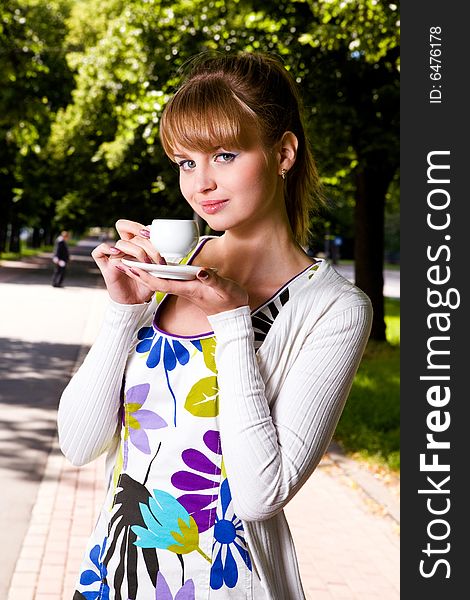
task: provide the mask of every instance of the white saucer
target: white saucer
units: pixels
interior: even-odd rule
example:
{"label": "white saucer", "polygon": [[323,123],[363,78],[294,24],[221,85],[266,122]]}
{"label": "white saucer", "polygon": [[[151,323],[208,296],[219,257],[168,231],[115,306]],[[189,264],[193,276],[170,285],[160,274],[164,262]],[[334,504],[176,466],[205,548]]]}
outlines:
{"label": "white saucer", "polygon": [[190,280],[195,279],[200,267],[188,265],[169,264],[165,265],[160,265],[149,263],[143,263],[122,258],[121,260],[125,265],[142,269],[157,277],[166,279],[185,280]]}

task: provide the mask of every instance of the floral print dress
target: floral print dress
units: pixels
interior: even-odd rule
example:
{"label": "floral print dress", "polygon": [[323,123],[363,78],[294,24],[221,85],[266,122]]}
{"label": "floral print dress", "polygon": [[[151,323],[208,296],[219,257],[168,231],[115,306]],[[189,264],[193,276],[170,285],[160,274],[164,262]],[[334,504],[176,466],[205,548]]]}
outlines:
{"label": "floral print dress", "polygon": [[[156,327],[162,299],[152,322],[138,331],[138,344],[128,361],[123,388],[121,442],[113,476],[103,508],[88,546],[73,600],[233,600],[258,599],[264,596],[252,564],[241,521],[234,512],[229,482],[224,467],[218,423],[218,391],[215,355],[216,340],[212,332],[193,337],[172,336]],[[309,277],[319,265],[313,265],[294,278],[261,307],[252,313],[256,350],[261,345],[279,311],[305,277]]]}

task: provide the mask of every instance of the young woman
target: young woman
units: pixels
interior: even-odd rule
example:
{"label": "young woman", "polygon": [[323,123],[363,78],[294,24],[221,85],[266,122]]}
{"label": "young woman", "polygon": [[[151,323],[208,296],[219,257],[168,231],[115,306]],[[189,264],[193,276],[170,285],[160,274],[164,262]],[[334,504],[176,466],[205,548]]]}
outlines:
{"label": "young woman", "polygon": [[120,219],[116,225],[120,238],[113,248],[103,242],[92,253],[104,277],[111,300],[104,325],[89,354],[62,395],[59,410],[59,433],[62,450],[75,465],[83,465],[107,451],[109,480],[106,500],[87,550],[74,599],[162,600],[217,599],[298,600],[304,598],[293,546],[283,508],[308,479],[327,448],[344,405],[370,332],[371,308],[368,298],[324,261],[314,260],[303,252],[312,200],[319,202],[317,174],[303,128],[295,83],[279,61],[269,56],[248,54],[200,59],[163,112],[160,135],[167,155],[179,165],[181,192],[188,203],[220,236],[202,237],[187,261],[201,268],[193,281],[165,280],[120,262],[123,257],[159,263],[162,259],[150,244],[148,229],[141,224]]}

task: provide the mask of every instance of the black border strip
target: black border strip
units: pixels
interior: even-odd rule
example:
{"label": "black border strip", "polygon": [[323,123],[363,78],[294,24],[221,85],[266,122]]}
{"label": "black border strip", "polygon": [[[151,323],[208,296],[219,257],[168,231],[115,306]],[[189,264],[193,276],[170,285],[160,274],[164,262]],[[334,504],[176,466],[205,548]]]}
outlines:
{"label": "black border strip", "polygon": [[466,3],[429,1],[425,2],[403,2],[401,9],[401,230],[402,237],[401,294],[401,434],[402,464],[401,475],[401,598],[413,600],[417,598],[436,599],[468,597],[468,563],[470,535],[468,483],[469,475],[467,442],[470,438],[469,395],[466,373],[470,372],[468,342],[469,335],[467,258],[470,246],[470,227],[466,217],[470,183],[469,120],[469,102],[465,93],[468,72],[466,42],[469,38],[469,22],[464,13]]}

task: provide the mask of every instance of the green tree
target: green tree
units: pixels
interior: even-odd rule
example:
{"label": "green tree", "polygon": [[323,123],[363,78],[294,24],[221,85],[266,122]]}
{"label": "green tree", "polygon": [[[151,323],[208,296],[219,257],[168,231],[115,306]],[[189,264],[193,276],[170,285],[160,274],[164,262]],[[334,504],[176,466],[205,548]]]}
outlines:
{"label": "green tree", "polygon": [[[322,1],[313,3],[314,23],[322,22],[325,26],[314,25],[304,41],[313,49],[322,48],[336,57],[334,73],[330,78],[324,76],[323,81],[327,89],[324,98],[332,103],[321,103],[323,113],[318,120],[344,131],[344,144],[340,145],[341,136],[335,135],[335,145],[352,150],[351,171],[355,185],[355,217],[354,222],[356,283],[370,296],[374,309],[374,320],[371,335],[372,339],[385,340],[383,288],[384,232],[384,215],[387,193],[399,168],[399,29],[398,4],[372,0],[362,0],[351,3]],[[340,113],[335,120],[329,109],[329,105]],[[319,79],[325,70],[316,69],[316,73]],[[325,61],[317,60],[314,64],[318,67]]]}
{"label": "green tree", "polygon": [[[289,2],[256,2],[257,12],[249,14],[246,23],[254,40],[247,49],[275,49],[292,69],[302,89],[311,139],[328,196],[333,199],[333,209],[329,219],[334,221],[354,207],[354,253],[357,284],[370,296],[375,311],[371,338],[385,340],[383,284],[384,238],[384,214],[386,198],[396,198],[396,188],[388,193],[399,167],[399,4],[376,0],[356,0],[350,3],[339,0],[296,0]],[[250,9],[254,4],[240,0],[240,4]]]}
{"label": "green tree", "polygon": [[[187,208],[180,200],[176,174],[158,144],[158,127],[161,110],[178,82],[178,70],[193,55],[205,49],[223,51],[272,51],[281,56],[302,86],[309,132],[329,198],[337,203],[328,219],[333,226],[344,227],[354,222],[356,283],[371,296],[375,312],[372,337],[385,340],[383,299],[384,207],[390,185],[398,170],[398,148],[399,38],[398,5],[376,0],[345,2],[338,0],[293,0],[274,3],[270,0],[175,0],[103,0],[98,9],[92,0],[75,2],[68,24],[69,64],[75,75],[76,85],[71,103],[57,114],[49,148],[55,170],[63,175],[55,192],[59,219],[70,219],[68,226],[111,221],[124,214],[140,220],[151,218],[155,214],[181,216]],[[317,232],[321,232],[318,219],[314,223]],[[97,19],[90,19],[95,9]]]}
{"label": "green tree", "polygon": [[[67,174],[67,189],[58,201],[58,213],[64,212],[79,226],[91,223],[109,223],[123,215],[140,220],[150,219],[154,215],[189,216],[189,207],[181,201],[175,168],[164,155],[158,140],[158,124],[161,112],[176,84],[175,71],[191,55],[204,49],[203,41],[208,37],[203,31],[204,13],[203,3],[199,1],[200,22],[193,26],[186,16],[185,3],[133,0],[126,3],[121,12],[115,12],[117,2],[109,2],[110,16],[100,32],[97,28],[91,36],[83,25],[89,14],[90,2],[82,2],[71,15],[69,40],[73,40],[76,50],[69,55],[69,63],[76,73],[76,85],[72,103],[58,114],[51,137],[50,148],[58,169]],[[91,38],[92,46],[85,46]]]}
{"label": "green tree", "polygon": [[9,225],[9,249],[17,252],[19,248],[19,229],[24,224],[47,228],[54,211],[48,191],[47,168],[44,151],[49,134],[51,119],[58,107],[68,102],[72,85],[72,78],[65,62],[64,36],[66,32],[64,22],[68,3],[64,0],[10,0],[0,7],[0,189],[1,196],[0,251],[4,250],[7,242],[7,229]]}

